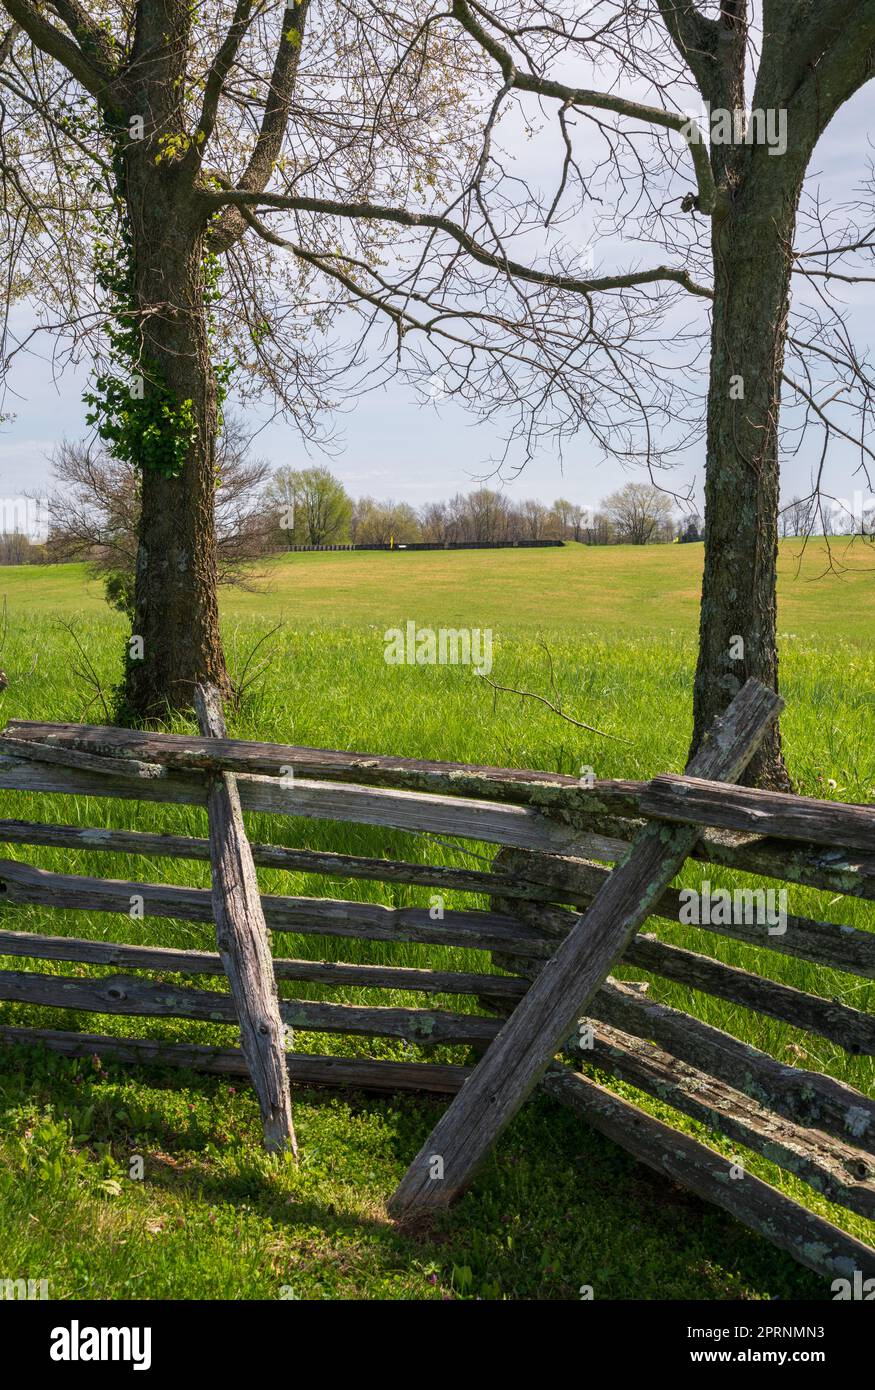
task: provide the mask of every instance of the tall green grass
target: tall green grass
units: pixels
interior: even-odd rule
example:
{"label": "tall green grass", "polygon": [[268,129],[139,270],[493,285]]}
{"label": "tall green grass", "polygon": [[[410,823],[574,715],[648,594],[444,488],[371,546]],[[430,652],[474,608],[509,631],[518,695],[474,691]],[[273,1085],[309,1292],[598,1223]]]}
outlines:
{"label": "tall green grass", "polygon": [[[595,1135],[586,1134],[543,1100],[526,1108],[482,1179],[433,1236],[406,1237],[386,1224],[383,1202],[439,1110],[433,1103],[308,1094],[298,1105],[305,1159],[298,1172],[260,1157],[256,1108],[246,1089],[209,1079],[139,1074],[23,1053],[0,1081],[0,1183],[6,1174],[0,1233],[0,1276],[50,1268],[59,1295],[275,1297],[291,1281],[298,1297],[574,1297],[579,1284],[594,1284],[597,1297],[829,1296],[823,1285],[716,1212],[665,1188]],[[626,741],[610,741],[573,728],[534,702],[494,692],[466,667],[398,667],[384,661],[383,624],[285,626],[259,649],[269,662],[228,720],[235,737],[573,772],[591,764],[599,777],[642,777],[683,767],[688,746],[694,646],[689,632],[618,637],[551,630],[547,613],[541,633],[551,653],[558,691],[568,712]],[[786,757],[801,792],[854,801],[875,797],[875,654],[855,642],[787,637],[782,648]],[[68,635],[49,615],[24,618],[13,609],[3,659],[10,685],[1,698],[7,718],[103,721],[103,710],[74,669],[83,665]],[[871,1090],[873,1063],[773,1021],[654,977],[650,993],[782,1058]],[[247,824],[252,840],[483,868],[495,849],[370,828],[252,814]],[[3,816],[206,835],[203,809],[3,792]],[[872,983],[687,928],[660,922],[659,936],[864,1010],[875,1002]],[[2,925],[28,931],[211,949],[212,929],[205,924],[7,907]],[[53,870],[208,887],[207,864],[10,846],[7,854]],[[285,955],[490,970],[489,960],[476,952],[276,934],[274,950]],[[160,1019],[134,1020],[2,1004],[3,1022],[228,1044],[235,1036],[228,1026]],[[263,891],[427,906],[428,890],[259,870]],[[549,692],[546,652],[530,630],[507,625],[496,636],[493,677],[502,684]],[[100,613],[79,619],[77,636],[105,690],[118,680],[124,632],[121,620]],[[789,911],[872,930],[873,906],[790,885]],[[744,1155],[748,1168],[865,1239],[868,1223],[829,1204],[755,1155]],[[388,1057],[425,1056],[400,1042],[297,1034],[297,1049]],[[273,623],[266,619],[226,621],[228,659],[236,676]],[[283,985],[283,994],[364,1002],[422,1004],[419,995]],[[619,1084],[638,1103],[733,1156],[734,1146]],[[679,883],[726,885],[754,880],[689,864]],[[131,1144],[147,1155],[147,1182],[128,1182],[124,1163]],[[85,967],[29,961],[27,967],[59,974],[86,973]],[[487,905],[471,895],[448,894],[448,907]],[[441,1048],[426,1055],[470,1061],[464,1050]],[[187,980],[207,989],[222,987],[214,977]],[[457,1010],[467,1003],[455,997],[434,1001]]]}

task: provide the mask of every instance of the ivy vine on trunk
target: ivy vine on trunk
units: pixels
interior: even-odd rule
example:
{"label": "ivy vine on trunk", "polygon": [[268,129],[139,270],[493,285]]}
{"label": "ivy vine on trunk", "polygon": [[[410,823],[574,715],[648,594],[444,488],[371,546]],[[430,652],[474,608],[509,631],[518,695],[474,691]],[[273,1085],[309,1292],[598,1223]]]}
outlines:
{"label": "ivy vine on trunk", "polygon": [[[85,396],[89,420],[115,457],[140,469],[142,493],[132,635],[126,644],[124,679],[118,690],[117,716],[125,722],[189,708],[196,685],[209,673],[209,680],[227,695],[228,683],[218,626],[213,490],[216,484],[215,450],[232,364],[212,360],[210,305],[220,293],[221,261],[208,247],[209,230],[194,224],[186,237],[169,221],[162,232],[154,213],[133,215],[131,201],[132,186],[170,213],[162,193],[171,157],[164,143],[152,159],[144,159],[127,126],[106,117],[113,155],[115,195],[111,209],[103,215],[104,234],[96,249],[98,281],[108,303],[109,362]],[[129,166],[139,158],[136,175]]]}

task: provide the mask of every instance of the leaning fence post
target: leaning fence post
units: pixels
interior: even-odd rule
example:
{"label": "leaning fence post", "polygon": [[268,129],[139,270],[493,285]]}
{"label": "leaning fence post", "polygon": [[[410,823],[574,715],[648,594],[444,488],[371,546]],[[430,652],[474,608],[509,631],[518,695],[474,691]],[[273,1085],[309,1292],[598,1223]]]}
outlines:
{"label": "leaning fence post", "polygon": [[[208,810],[213,912],[216,925],[218,949],[229,981],[239,1023],[242,1048],[261,1108],[267,1150],[275,1152],[289,1150],[297,1157],[284,1038],[268,932],[262,907],[252,853],[244,828],[235,774],[219,772],[208,777]],[[198,685],[194,694],[201,734],[221,738],[227,736],[219,694],[215,687]]]}
{"label": "leaning fence post", "polygon": [[[664,822],[646,826],[638,833],[625,859],[612,872],[592,902],[538,976],[412,1162],[388,1205],[396,1218],[423,1209],[447,1206],[465,1187],[503,1129],[511,1121],[573,1029],[577,1020],[695,845],[700,828]],[[691,776],[732,781],[741,774],[783,703],[778,695],[751,679],[716,723],[686,769]]]}

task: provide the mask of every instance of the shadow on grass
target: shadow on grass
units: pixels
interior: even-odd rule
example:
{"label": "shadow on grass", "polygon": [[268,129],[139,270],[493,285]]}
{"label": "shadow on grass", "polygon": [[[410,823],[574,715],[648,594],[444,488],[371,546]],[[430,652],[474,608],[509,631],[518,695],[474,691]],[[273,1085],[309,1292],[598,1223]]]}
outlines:
{"label": "shadow on grass", "polygon": [[308,1233],[318,1230],[322,1242],[384,1272],[427,1266],[442,1270],[442,1285],[465,1297],[554,1300],[582,1298],[591,1287],[594,1299],[830,1299],[828,1284],[718,1210],[648,1169],[544,1096],[535,1097],[507,1130],[470,1191],[447,1214],[402,1227],[388,1220],[384,1203],[441,1113],[444,1103],[413,1096],[387,1098],[309,1088],[295,1091],[296,1120],[302,1152],[301,1166],[284,1169],[261,1154],[258,1105],[245,1083],[163,1068],[128,1069],[16,1048],[16,1073],[0,1082],[0,1136],[24,1103],[87,1120],[86,1147],[109,1145],[122,1165],[134,1151],[146,1156],[147,1190],[201,1209],[246,1207],[248,1216],[304,1250]]}

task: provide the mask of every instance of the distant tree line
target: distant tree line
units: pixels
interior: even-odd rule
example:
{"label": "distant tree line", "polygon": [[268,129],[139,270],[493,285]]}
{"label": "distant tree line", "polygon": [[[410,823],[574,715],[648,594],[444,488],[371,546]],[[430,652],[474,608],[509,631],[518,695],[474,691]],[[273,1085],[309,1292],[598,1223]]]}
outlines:
{"label": "distant tree line", "polygon": [[[608,495],[593,509],[560,497],[549,505],[533,497],[517,503],[498,490],[482,487],[416,508],[405,502],[352,496],[326,467],[270,469],[266,461],[253,457],[241,421],[228,417],[217,457],[216,527],[219,583],[247,586],[257,560],[293,547],[334,545],[493,544],[497,542],[568,541],[594,546],[702,542],[703,522],[697,514],[678,516],[668,494],[647,482],[630,482]],[[103,581],[108,601],[123,612],[132,613],[141,478],[132,465],[110,457],[100,446],[63,443],[53,455],[53,488],[47,500],[48,538],[38,545],[20,532],[0,534],[0,565],[39,564],[85,560],[92,574]],[[781,530],[784,537],[845,533],[840,506],[831,511],[819,500],[794,498],[781,512]]]}
{"label": "distant tree line", "polygon": [[[371,497],[350,498],[340,482],[325,468],[277,470],[265,491],[268,548],[351,543],[361,545],[425,542],[437,544],[559,540],[595,545],[664,543],[678,539],[691,523],[677,519],[669,497],[655,486],[632,482],[604,499],[597,510],[559,497],[550,505],[532,497],[518,503],[496,490],[484,487],[415,508],[408,503]],[[695,525],[689,539],[700,538]]]}
{"label": "distant tree line", "polygon": [[[281,468],[272,474],[251,520],[267,552],[300,546],[406,544],[423,541],[438,544],[558,540],[593,545],[636,545],[701,542],[704,538],[704,522],[697,513],[679,514],[669,494],[650,483],[631,481],[603,498],[596,509],[560,497],[548,505],[535,497],[516,502],[498,490],[482,487],[416,508],[407,503],[364,496],[354,500],[328,469],[317,467],[304,470]],[[838,502],[833,507],[820,498],[796,498],[781,512],[781,534],[785,537],[846,534],[858,529],[850,512]]]}
{"label": "distant tree line", "polygon": [[856,535],[871,541],[875,540],[875,498],[860,491],[850,503],[845,499],[828,499],[821,493],[815,492],[803,498],[795,497],[779,512],[779,530],[782,538],[803,537],[811,535],[836,536]]}

